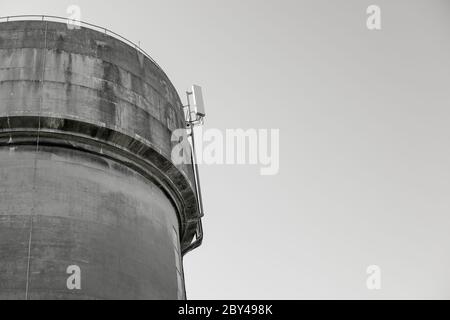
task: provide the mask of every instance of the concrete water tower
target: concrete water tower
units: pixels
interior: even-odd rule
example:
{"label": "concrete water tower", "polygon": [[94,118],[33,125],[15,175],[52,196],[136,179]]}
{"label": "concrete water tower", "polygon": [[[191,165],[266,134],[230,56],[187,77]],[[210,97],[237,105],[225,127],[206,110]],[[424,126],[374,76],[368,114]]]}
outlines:
{"label": "concrete water tower", "polygon": [[175,89],[163,70],[141,49],[110,31],[91,25],[84,25],[80,28],[69,28],[65,20],[58,22],[56,17],[0,18],[0,299],[185,299],[182,256],[200,245],[202,238],[200,201],[194,165],[176,165],[171,161],[172,133],[175,129],[187,127],[183,106]]}

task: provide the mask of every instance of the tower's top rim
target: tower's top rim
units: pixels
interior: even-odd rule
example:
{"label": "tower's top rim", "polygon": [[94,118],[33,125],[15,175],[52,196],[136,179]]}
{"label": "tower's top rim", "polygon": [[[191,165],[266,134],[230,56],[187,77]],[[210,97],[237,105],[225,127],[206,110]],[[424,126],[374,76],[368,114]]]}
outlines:
{"label": "tower's top rim", "polygon": [[76,23],[83,27],[97,31],[113,37],[114,38],[121,41],[134,48],[148,58],[168,79],[170,79],[158,63],[143,49],[139,45],[119,34],[107,28],[103,27],[90,23],[79,20],[72,19],[58,16],[48,15],[14,15],[12,16],[0,16],[0,23],[18,21],[44,21],[64,23],[72,24]]}

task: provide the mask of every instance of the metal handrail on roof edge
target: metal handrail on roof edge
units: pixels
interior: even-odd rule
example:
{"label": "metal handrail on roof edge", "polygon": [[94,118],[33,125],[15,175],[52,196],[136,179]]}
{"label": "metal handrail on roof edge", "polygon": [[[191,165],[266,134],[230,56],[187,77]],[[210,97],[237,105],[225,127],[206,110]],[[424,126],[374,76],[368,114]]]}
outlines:
{"label": "metal handrail on roof edge", "polygon": [[[57,16],[47,15],[15,15],[13,16],[6,16],[0,17],[0,22],[21,21],[26,21],[31,20],[40,21],[61,22],[72,23],[70,24],[76,23],[82,26],[88,27],[95,30],[100,31],[105,34],[113,37],[133,47],[138,51],[148,58],[160,71],[169,79],[167,75],[164,71],[152,57],[144,50],[137,44],[115,32],[103,27],[79,20]],[[26,18],[26,20],[22,19]]]}

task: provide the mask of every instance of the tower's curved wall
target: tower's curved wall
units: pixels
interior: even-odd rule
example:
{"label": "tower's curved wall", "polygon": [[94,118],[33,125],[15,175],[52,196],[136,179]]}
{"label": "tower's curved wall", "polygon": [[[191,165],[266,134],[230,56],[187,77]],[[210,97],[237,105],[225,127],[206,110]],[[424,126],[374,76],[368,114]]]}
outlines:
{"label": "tower's curved wall", "polygon": [[[0,299],[50,299],[54,298],[85,299],[184,299],[182,255],[193,239],[199,215],[191,165],[176,166],[170,161],[173,145],[171,137],[173,130],[184,127],[184,117],[179,97],[166,75],[151,61],[135,49],[112,37],[86,28],[71,30],[65,24],[45,21],[0,22]],[[81,270],[81,288],[71,288],[67,281],[71,275],[68,268],[75,265]]]}

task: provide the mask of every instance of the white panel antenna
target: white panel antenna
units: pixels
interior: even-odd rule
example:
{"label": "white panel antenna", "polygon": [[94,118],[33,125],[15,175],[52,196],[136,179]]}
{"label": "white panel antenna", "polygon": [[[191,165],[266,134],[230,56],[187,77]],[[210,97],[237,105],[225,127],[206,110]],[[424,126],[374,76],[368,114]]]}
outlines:
{"label": "white panel antenna", "polygon": [[193,85],[192,87],[193,103],[196,110],[197,115],[203,119],[206,115],[205,106],[203,97],[202,88],[201,87],[197,85]]}

